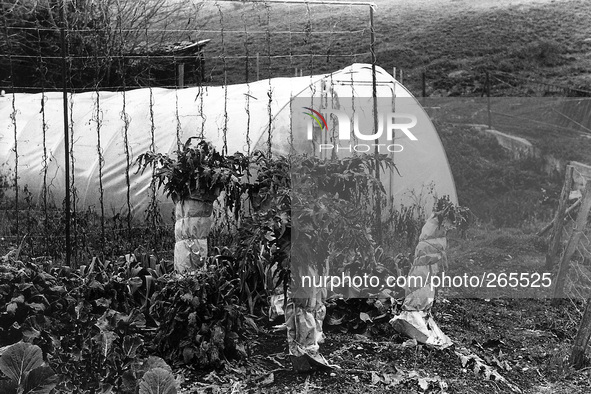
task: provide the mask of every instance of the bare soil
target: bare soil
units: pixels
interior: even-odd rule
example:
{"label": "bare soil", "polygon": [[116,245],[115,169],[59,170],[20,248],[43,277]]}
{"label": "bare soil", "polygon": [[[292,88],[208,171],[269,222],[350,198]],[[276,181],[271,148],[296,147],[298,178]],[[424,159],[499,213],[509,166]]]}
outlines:
{"label": "bare soil", "polygon": [[[293,371],[288,357],[285,331],[272,329],[274,324],[261,319],[259,335],[251,340],[251,357],[247,360],[230,364],[220,371],[199,371],[186,368],[178,370],[185,379],[184,393],[368,393],[511,393],[518,389],[525,393],[588,393],[591,382],[591,369],[576,371],[569,367],[568,360],[579,321],[582,301],[566,301],[554,307],[549,299],[527,298],[455,298],[453,291],[440,291],[433,309],[434,319],[455,344],[446,350],[435,350],[408,342],[406,338],[393,331],[387,323],[389,316],[367,324],[360,322],[355,328],[325,324],[327,339],[320,350],[330,363],[338,365],[334,370],[302,374]],[[470,265],[472,272],[540,271],[544,261],[543,245],[533,232],[513,229],[499,230],[476,228],[469,231],[467,238],[452,237],[449,253],[450,273],[462,273]],[[489,377],[484,367],[478,369],[472,364],[463,365],[460,354],[477,355],[491,371],[496,371],[507,382]]]}

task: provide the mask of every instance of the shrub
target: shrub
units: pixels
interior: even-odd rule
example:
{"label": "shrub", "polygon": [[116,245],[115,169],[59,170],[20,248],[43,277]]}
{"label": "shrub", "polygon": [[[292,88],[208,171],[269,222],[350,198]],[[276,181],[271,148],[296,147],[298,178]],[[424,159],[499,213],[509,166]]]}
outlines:
{"label": "shrub", "polygon": [[452,132],[441,132],[442,141],[446,150],[456,185],[460,205],[468,206],[476,217],[482,221],[491,223],[499,227],[508,226],[517,227],[530,220],[548,218],[555,199],[560,191],[560,181],[546,175],[543,171],[543,161],[537,158],[513,159],[497,142],[495,138],[468,128],[455,127]]}
{"label": "shrub", "polygon": [[257,328],[253,320],[245,316],[246,308],[241,305],[238,293],[238,275],[233,259],[222,256],[211,257],[206,267],[201,270],[181,276],[166,276],[159,280],[161,289],[153,295],[150,313],[159,323],[155,339],[155,350],[164,355],[170,360],[196,365],[201,367],[220,366],[226,359],[246,356],[246,350],[239,337],[246,331],[246,321],[252,327]]}
{"label": "shrub", "polygon": [[511,50],[508,57],[516,59],[524,65],[548,66],[550,67],[560,65],[563,61],[561,56],[564,52],[563,45],[560,44],[552,40],[542,39],[540,40],[533,41],[524,45],[520,45]]}

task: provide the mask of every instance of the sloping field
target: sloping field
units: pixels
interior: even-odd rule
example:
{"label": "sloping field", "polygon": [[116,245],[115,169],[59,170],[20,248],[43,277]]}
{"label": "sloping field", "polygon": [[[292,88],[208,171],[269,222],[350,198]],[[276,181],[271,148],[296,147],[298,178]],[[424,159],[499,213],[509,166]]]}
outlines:
{"label": "sloping field", "polygon": [[[378,64],[387,69],[394,67],[405,69],[407,84],[417,88],[421,71],[426,70],[430,84],[436,84],[450,72],[462,69],[477,71],[486,69],[499,70],[530,76],[534,73],[555,81],[572,83],[581,86],[591,85],[588,70],[590,55],[586,53],[591,47],[591,3],[583,0],[503,1],[490,2],[482,0],[400,1],[379,0],[375,13]],[[260,79],[271,75],[294,75],[295,68],[302,69],[304,74],[325,72],[340,68],[352,62],[370,60],[369,10],[365,7],[313,6],[272,4],[267,8],[260,4],[220,3],[216,6],[208,4],[202,10],[204,22],[200,39],[207,38],[212,39],[206,50],[211,82],[223,82],[225,73],[228,82],[242,82],[256,78],[257,52]]]}

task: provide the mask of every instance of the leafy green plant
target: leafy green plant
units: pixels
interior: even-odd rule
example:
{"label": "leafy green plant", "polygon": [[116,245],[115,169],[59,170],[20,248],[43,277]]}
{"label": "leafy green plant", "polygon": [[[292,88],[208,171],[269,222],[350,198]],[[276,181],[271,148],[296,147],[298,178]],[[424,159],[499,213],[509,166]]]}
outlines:
{"label": "leafy green plant", "polygon": [[20,342],[1,350],[0,363],[0,370],[8,380],[0,380],[0,391],[4,394],[47,394],[56,386],[58,377],[50,367],[43,360],[41,348],[35,345]]}
{"label": "leafy green plant", "polygon": [[[129,254],[116,260],[103,262],[96,258],[74,271],[69,267],[55,268],[42,260],[34,263],[12,259],[0,266],[0,345],[10,345],[19,341],[26,342],[22,346],[33,346],[45,355],[48,364],[62,378],[55,388],[56,392],[101,393],[115,392],[137,394],[142,376],[149,368],[140,369],[146,342],[150,343],[157,323],[149,313],[150,300],[159,283],[157,279],[165,276],[165,262],[158,262],[153,255],[139,253]],[[161,368],[166,365],[163,361],[153,367]]]}
{"label": "leafy green plant", "polygon": [[203,367],[220,366],[226,359],[246,357],[245,344],[239,339],[249,326],[256,330],[256,325],[253,320],[245,315],[245,308],[241,305],[238,294],[239,276],[236,261],[227,255],[210,257],[205,268],[180,277],[164,277],[159,279],[161,289],[153,295],[150,314],[160,323],[154,341],[154,350],[168,358]]}
{"label": "leafy green plant", "polygon": [[314,263],[320,271],[328,258],[333,273],[346,269],[353,275],[358,271],[371,272],[376,266],[374,252],[375,248],[374,231],[377,224],[375,209],[377,195],[383,199],[385,192],[383,184],[374,175],[377,169],[396,170],[393,162],[385,156],[362,155],[338,160],[323,160],[303,156],[292,161],[292,205],[291,209],[292,229],[292,266]]}
{"label": "leafy green plant", "polygon": [[374,195],[386,193],[383,186],[374,176],[378,166],[382,169],[396,169],[388,158],[365,155],[339,160],[324,160],[304,155],[294,155],[287,157],[267,157],[262,154],[255,154],[251,163],[257,176],[253,183],[243,185],[253,208],[243,217],[228,249],[239,266],[240,278],[239,297],[249,308],[250,313],[254,313],[258,305],[264,307],[267,296],[282,290],[286,294],[291,282],[291,271],[293,263],[310,262],[321,267],[329,255],[335,269],[343,269],[350,259],[351,254],[358,254],[357,262],[367,263],[356,268],[350,264],[347,269],[365,269],[367,264],[375,267],[374,251],[375,247],[372,232],[375,224]]}
{"label": "leafy green plant", "polygon": [[176,382],[171,368],[161,357],[151,356],[142,362],[133,363],[130,369],[125,372],[122,377],[123,383],[120,388],[120,392],[126,393],[153,394],[177,394]]}
{"label": "leafy green plant", "polygon": [[397,250],[405,249],[409,251],[414,250],[422,227],[425,221],[425,214],[423,206],[416,204],[408,206],[404,205],[396,208],[391,204],[388,219],[384,222],[384,226],[391,234],[396,235],[387,240],[390,245]]}
{"label": "leafy green plant", "polygon": [[[137,158],[138,171],[143,172],[148,167],[152,167],[156,170],[153,175],[158,183],[158,188],[163,188],[164,192],[176,202],[189,198],[200,198],[213,201],[219,194],[222,189],[240,186],[240,180],[248,166],[248,160],[241,152],[233,155],[224,155],[216,151],[212,144],[198,137],[191,137],[186,142],[176,153],[176,157],[172,157],[167,154],[148,152],[142,154]],[[191,144],[194,139],[200,140],[196,145]]]}
{"label": "leafy green plant", "polygon": [[440,226],[444,221],[448,221],[450,225],[463,231],[467,229],[471,221],[472,215],[469,208],[457,205],[453,203],[448,195],[445,195],[437,199],[434,207],[435,215],[436,213]]}

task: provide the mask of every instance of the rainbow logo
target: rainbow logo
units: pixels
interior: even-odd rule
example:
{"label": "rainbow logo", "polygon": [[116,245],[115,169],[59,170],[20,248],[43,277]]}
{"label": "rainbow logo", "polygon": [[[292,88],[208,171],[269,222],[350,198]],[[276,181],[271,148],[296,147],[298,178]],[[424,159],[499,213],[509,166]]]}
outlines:
{"label": "rainbow logo", "polygon": [[307,107],[302,107],[305,109],[310,111],[312,112],[305,112],[303,113],[307,115],[314,119],[321,129],[323,129],[328,130],[327,123],[324,117],[319,112],[314,110],[314,109]]}

